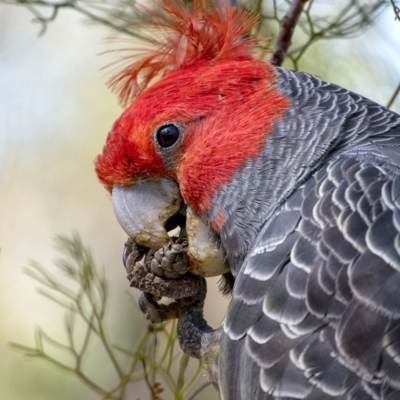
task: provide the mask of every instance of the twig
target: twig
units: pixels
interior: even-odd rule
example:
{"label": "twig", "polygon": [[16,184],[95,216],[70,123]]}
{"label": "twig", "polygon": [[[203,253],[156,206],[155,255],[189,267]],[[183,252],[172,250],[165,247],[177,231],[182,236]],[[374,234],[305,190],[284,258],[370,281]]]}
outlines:
{"label": "twig", "polygon": [[285,15],[280,33],[279,34],[278,39],[275,45],[273,53],[270,61],[272,65],[278,66],[282,65],[288,49],[290,47],[293,34],[301,13],[305,5],[308,0],[294,0],[287,14]]}
{"label": "twig", "polygon": [[[44,34],[47,28],[48,23],[52,22],[57,18],[59,10],[69,8],[78,12],[86,17],[90,20],[106,26],[117,32],[140,39],[147,40],[140,33],[138,26],[138,21],[134,18],[135,5],[136,1],[104,2],[105,8],[96,7],[94,3],[89,0],[66,0],[57,3],[50,0],[0,0],[0,3],[19,5],[25,6],[34,16],[33,22],[42,24],[38,35]],[[41,12],[41,8],[51,8],[51,16],[46,16]]]}
{"label": "twig", "polygon": [[390,108],[394,102],[400,92],[400,82],[399,84],[394,92],[387,105],[385,106],[388,108]]}
{"label": "twig", "polygon": [[147,369],[146,363],[144,359],[139,360],[141,361],[143,369],[144,375],[144,379],[149,390],[150,390],[151,396],[151,400],[158,400],[161,398],[159,398],[157,389],[158,389],[150,379],[148,374]]}
{"label": "twig", "polygon": [[395,15],[395,20],[396,20],[400,21],[400,8],[396,6],[395,2],[394,0],[390,0],[393,7],[393,8]]}
{"label": "twig", "polygon": [[194,400],[197,395],[202,391],[210,385],[207,383],[205,383],[199,387],[188,400]]}

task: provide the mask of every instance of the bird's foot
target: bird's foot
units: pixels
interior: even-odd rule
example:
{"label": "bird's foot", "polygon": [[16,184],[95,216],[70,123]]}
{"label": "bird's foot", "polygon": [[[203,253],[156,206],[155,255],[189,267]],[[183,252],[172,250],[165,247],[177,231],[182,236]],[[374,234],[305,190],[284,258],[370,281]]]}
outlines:
{"label": "bird's foot", "polygon": [[124,253],[124,263],[128,273],[129,273],[128,269],[144,256],[143,262],[149,271],[150,271],[156,276],[169,279],[176,279],[188,272],[189,268],[189,262],[187,254],[188,244],[187,240],[184,238],[172,237],[169,243],[166,244],[157,250],[146,248],[135,243],[129,238],[125,244]]}
{"label": "bird's foot", "polygon": [[[170,243],[157,251],[149,250],[135,244],[130,240],[125,244],[124,259],[128,279],[131,286],[137,288],[143,292],[140,297],[139,304],[147,319],[153,322],[159,322],[179,317],[185,313],[195,309],[199,310],[203,308],[206,291],[206,282],[202,277],[183,272],[188,264],[185,251],[187,245],[183,239],[174,239]],[[176,301],[167,305],[159,303],[162,297],[167,297]]]}

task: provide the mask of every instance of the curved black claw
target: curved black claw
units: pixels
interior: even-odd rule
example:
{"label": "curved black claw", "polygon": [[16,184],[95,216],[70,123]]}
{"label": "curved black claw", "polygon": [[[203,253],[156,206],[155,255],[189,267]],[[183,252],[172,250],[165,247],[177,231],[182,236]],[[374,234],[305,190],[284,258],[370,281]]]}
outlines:
{"label": "curved black claw", "polygon": [[153,323],[157,323],[162,322],[167,320],[179,318],[179,308],[176,302],[166,305],[157,303],[156,299],[152,295],[148,293],[142,292],[139,298],[139,306],[141,310],[145,315],[146,319],[150,320]]}
{"label": "curved black claw", "polygon": [[128,267],[132,266],[144,256],[149,249],[145,247],[133,242],[130,238],[128,238],[124,245],[123,256],[122,254],[123,265],[129,274]]}

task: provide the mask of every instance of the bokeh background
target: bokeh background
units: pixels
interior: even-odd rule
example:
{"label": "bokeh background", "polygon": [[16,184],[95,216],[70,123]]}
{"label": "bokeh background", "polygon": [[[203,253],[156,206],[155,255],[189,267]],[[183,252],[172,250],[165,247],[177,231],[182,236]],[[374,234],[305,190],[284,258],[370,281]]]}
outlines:
{"label": "bokeh background", "polygon": [[[101,69],[108,61],[98,54],[111,47],[103,41],[111,33],[106,27],[83,24],[83,18],[72,11],[63,10],[44,35],[38,36],[40,27],[32,22],[32,15],[25,8],[0,4],[0,400],[44,400],[56,398],[60,400],[92,400],[100,398],[72,376],[43,361],[28,358],[10,348],[9,342],[34,345],[34,329],[38,324],[52,337],[64,338],[64,311],[37,293],[38,284],[22,272],[31,258],[50,268],[57,253],[53,247],[55,234],[77,231],[92,250],[97,264],[104,265],[110,284],[111,296],[107,321],[113,338],[133,346],[146,322],[137,310],[122,267],[121,252],[126,237],[114,218],[108,194],[97,181],[93,168],[93,160],[101,150],[108,130],[121,111],[116,98],[106,87],[107,76]],[[382,104],[386,104],[400,80],[400,22],[394,20],[393,10],[387,8],[379,17],[373,27],[355,39],[335,40],[320,43],[311,48],[300,64],[301,68],[353,90]],[[227,302],[216,291],[216,280],[211,280],[205,314],[211,325],[216,326],[221,322]],[[114,378],[99,351],[99,358],[91,367],[94,374],[107,382]],[[138,383],[131,399],[148,399],[149,395],[144,386]],[[210,389],[199,398],[209,399],[216,397]],[[400,113],[400,96],[391,108]],[[332,6],[336,2],[326,0]]]}

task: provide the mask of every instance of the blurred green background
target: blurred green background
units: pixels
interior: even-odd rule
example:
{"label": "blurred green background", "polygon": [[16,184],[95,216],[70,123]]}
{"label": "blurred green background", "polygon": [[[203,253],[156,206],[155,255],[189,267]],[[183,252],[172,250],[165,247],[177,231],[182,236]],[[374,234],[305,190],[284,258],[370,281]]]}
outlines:
{"label": "blurred green background", "polygon": [[[53,236],[59,233],[69,234],[74,230],[79,232],[85,244],[90,246],[97,264],[105,266],[111,290],[107,324],[112,338],[134,346],[146,323],[137,309],[122,266],[121,256],[125,235],[114,218],[108,194],[97,181],[93,168],[93,160],[101,150],[108,130],[121,111],[116,98],[106,87],[107,76],[100,70],[109,60],[98,54],[113,47],[103,41],[111,32],[103,26],[84,26],[82,17],[68,10],[62,12],[44,35],[38,38],[39,26],[31,23],[32,15],[24,8],[0,4],[0,302],[0,400],[95,399],[100,398],[72,376],[43,361],[27,359],[20,353],[11,350],[8,342],[34,345],[33,330],[38,324],[51,336],[64,340],[64,311],[37,293],[38,284],[23,273],[22,268],[33,258],[49,268],[57,254],[53,247]],[[300,65],[302,69],[353,90],[382,104],[386,104],[400,80],[400,22],[394,20],[393,11],[389,8],[379,16],[374,27],[355,39],[335,40],[318,43],[309,50]],[[210,289],[205,314],[211,325],[216,326],[221,322],[227,302],[217,292],[215,278],[209,284]],[[92,348],[91,352],[99,356],[90,366],[92,374],[111,386],[114,378],[99,349]],[[144,385],[138,383],[132,390],[131,399],[149,399],[149,393]],[[211,389],[198,398],[209,399],[216,396]],[[400,113],[400,96],[391,108]]]}

